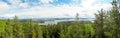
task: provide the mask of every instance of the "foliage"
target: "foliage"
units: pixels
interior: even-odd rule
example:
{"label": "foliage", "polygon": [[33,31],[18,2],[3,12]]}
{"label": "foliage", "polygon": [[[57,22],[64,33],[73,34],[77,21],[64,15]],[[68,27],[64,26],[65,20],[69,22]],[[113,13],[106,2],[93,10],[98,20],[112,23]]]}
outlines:
{"label": "foliage", "polygon": [[113,0],[112,4],[113,6],[114,7],[110,10],[106,12],[107,11],[102,10],[98,11],[98,14],[95,14],[95,18],[94,22],[88,21],[79,21],[78,18],[79,15],[77,13],[76,17],[76,21],[61,22],[57,24],[53,25],[38,25],[39,21],[32,21],[32,19],[30,19],[26,21],[20,21],[16,15],[15,17],[12,21],[11,19],[5,20],[0,20],[0,38],[120,38],[120,32],[119,34],[120,30],[120,18],[119,7],[117,7],[117,4],[115,0]]}

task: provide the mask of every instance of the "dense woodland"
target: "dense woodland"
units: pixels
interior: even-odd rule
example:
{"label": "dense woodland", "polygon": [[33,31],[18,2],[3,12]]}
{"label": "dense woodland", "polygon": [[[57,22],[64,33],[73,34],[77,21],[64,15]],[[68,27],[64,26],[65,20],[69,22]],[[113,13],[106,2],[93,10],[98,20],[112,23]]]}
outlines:
{"label": "dense woodland", "polygon": [[20,21],[16,15],[14,19],[14,20],[9,19],[7,20],[2,20],[1,18],[0,23],[0,38],[120,38],[120,20],[119,5],[118,6],[117,1],[113,0],[111,3],[111,4],[113,7],[109,10],[105,11],[104,9],[99,10],[98,13],[95,14],[95,18],[94,22],[84,21],[86,22],[82,21],[77,21],[77,20],[73,22],[68,23],[66,22],[61,22],[57,24],[53,25],[39,25],[36,23],[31,19],[27,20],[27,22],[20,22]]}

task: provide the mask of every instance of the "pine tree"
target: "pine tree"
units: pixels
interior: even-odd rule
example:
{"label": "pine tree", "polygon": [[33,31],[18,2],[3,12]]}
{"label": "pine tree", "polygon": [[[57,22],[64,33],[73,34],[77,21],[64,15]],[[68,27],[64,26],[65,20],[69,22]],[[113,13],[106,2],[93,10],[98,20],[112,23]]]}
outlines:
{"label": "pine tree", "polygon": [[5,32],[6,30],[6,36],[5,34],[6,38],[13,38],[13,25],[12,27],[13,23],[9,18],[6,22],[6,27]]}
{"label": "pine tree", "polygon": [[14,19],[14,23],[13,28],[14,26],[13,30],[14,34],[15,37],[13,38],[23,38],[24,34],[23,33],[23,24],[22,26],[17,16],[15,16]]}
{"label": "pine tree", "polygon": [[79,15],[80,14],[76,13],[76,21],[79,21]]}
{"label": "pine tree", "polygon": [[0,38],[5,38],[5,30],[6,24],[4,20],[0,20]]}
{"label": "pine tree", "polygon": [[37,28],[36,31],[37,29],[38,38],[43,38],[42,33],[43,35],[42,28],[42,27],[38,25],[37,24]]}
{"label": "pine tree", "polygon": [[79,13],[76,13],[75,19],[75,23],[78,24],[79,24]]}
{"label": "pine tree", "polygon": [[113,20],[113,22],[115,25],[114,24],[115,29],[114,27],[115,35],[114,33],[115,37],[116,38],[118,38],[120,35],[119,31],[120,32],[119,28],[120,30],[120,17],[119,8],[117,2],[117,0],[113,0],[111,4],[112,4],[113,7],[110,11],[110,15]]}
{"label": "pine tree", "polygon": [[104,35],[103,27],[104,25],[104,15],[105,13],[102,8],[101,11],[98,11],[99,14],[95,14],[96,18],[95,20],[96,30],[98,38],[105,38]]}

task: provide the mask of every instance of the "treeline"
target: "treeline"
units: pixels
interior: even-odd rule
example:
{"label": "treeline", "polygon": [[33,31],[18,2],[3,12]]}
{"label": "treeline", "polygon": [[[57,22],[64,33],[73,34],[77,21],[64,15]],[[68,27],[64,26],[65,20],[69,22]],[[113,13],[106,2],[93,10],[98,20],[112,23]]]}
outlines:
{"label": "treeline", "polygon": [[95,15],[96,18],[95,18],[94,22],[85,21],[87,22],[81,21],[66,22],[62,22],[54,25],[38,25],[38,24],[33,22],[31,19],[27,20],[27,22],[20,22],[20,21],[16,15],[14,19],[15,20],[9,20],[11,19],[5,20],[0,20],[0,38],[120,38],[120,14],[118,5],[116,0],[113,0],[111,4],[112,4],[113,8],[107,11],[106,11],[103,9],[102,9],[96,14]]}

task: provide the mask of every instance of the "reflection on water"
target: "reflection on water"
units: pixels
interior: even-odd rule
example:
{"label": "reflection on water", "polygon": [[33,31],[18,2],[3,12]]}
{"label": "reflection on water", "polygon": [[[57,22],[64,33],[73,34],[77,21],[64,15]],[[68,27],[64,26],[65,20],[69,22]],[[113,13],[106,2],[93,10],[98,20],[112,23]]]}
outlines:
{"label": "reflection on water", "polygon": [[[48,25],[51,24],[49,25],[56,24],[59,22],[70,21],[75,21],[75,19],[65,19],[61,20],[48,20],[43,23],[39,23],[39,25]],[[90,18],[92,19],[79,19],[79,21],[93,21],[95,19]]]}

